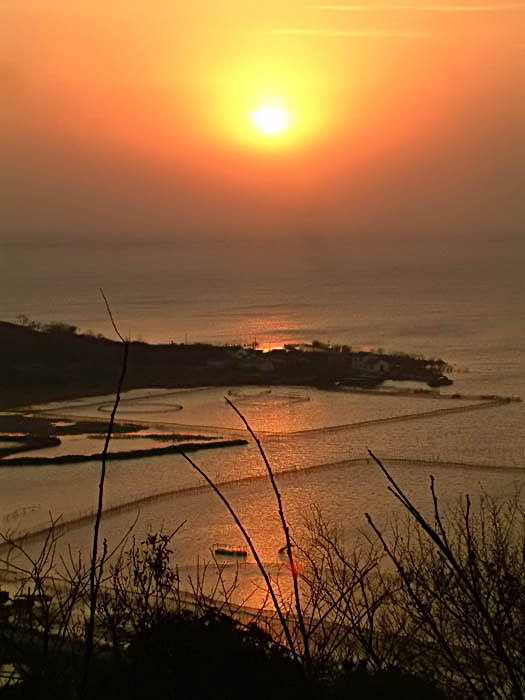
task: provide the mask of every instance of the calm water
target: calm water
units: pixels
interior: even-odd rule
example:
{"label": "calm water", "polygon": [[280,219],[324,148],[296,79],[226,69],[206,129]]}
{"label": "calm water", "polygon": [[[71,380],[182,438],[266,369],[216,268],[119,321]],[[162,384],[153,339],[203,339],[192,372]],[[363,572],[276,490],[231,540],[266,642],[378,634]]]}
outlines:
{"label": "calm water", "polygon": [[0,258],[0,318],[8,320],[20,313],[41,321],[62,320],[109,335],[113,335],[98,288],[104,287],[123,333],[152,342],[167,341],[259,342],[262,346],[297,340],[309,341],[315,338],[365,347],[381,347],[441,355],[464,368],[489,373],[498,370],[498,383],[502,372],[511,380],[524,369],[525,335],[525,244],[454,243],[435,240],[409,243],[338,242],[328,239],[290,242],[275,239],[265,243],[258,241],[224,244],[220,242],[138,245],[125,248],[114,245],[94,245],[3,248]]}
{"label": "calm water", "polygon": [[[258,342],[265,347],[293,341],[330,340],[358,347],[396,349],[442,357],[456,366],[454,391],[469,394],[493,393],[525,396],[525,295],[523,246],[496,245],[411,244],[408,248],[309,240],[294,245],[275,240],[269,243],[139,246],[125,249],[115,246],[8,248],[0,260],[0,318],[10,320],[20,313],[41,321],[63,320],[110,336],[111,331],[97,288],[104,287],[123,333],[150,341]],[[428,503],[428,475],[435,473],[444,504],[454,502],[460,493],[510,494],[525,473],[525,403],[360,426],[352,424],[450,407],[450,400],[344,395],[293,387],[257,397],[261,390],[247,387],[236,399],[260,435],[276,470],[286,472],[280,479],[289,519],[297,528],[313,502],[319,504],[327,518],[340,523],[349,536],[364,524],[363,512],[370,511],[384,523],[395,509],[383,478],[367,459],[369,446],[389,462],[398,480],[421,503]],[[187,521],[175,540],[177,561],[188,566],[208,556],[213,543],[242,541],[221,504],[180,456],[111,463],[105,505],[133,504],[107,513],[104,534],[115,539],[140,512],[136,530],[138,538],[149,528],[172,527]],[[49,510],[71,521],[94,506],[99,465],[89,463],[70,466],[0,470],[0,523],[5,527],[34,528],[46,523]],[[276,551],[282,544],[272,499],[256,449],[252,446],[195,454],[196,461],[223,486],[252,533],[266,561],[278,563]],[[128,396],[122,406],[122,418],[139,418],[157,427],[229,436],[243,427],[223,401],[224,389],[189,392],[140,392]],[[105,415],[110,397],[61,404],[52,409],[59,416]],[[85,525],[68,529],[67,540],[84,549],[91,530]]]}

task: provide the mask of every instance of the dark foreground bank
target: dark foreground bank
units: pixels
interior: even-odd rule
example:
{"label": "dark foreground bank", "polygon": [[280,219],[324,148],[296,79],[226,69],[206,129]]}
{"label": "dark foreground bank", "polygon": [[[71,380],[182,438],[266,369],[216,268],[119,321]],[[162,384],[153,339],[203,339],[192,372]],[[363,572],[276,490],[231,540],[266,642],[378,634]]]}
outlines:
{"label": "dark foreground bank", "polygon": [[306,676],[287,652],[278,646],[257,626],[242,627],[226,616],[215,614],[208,614],[200,617],[185,615],[165,615],[152,622],[132,638],[126,651],[119,654],[98,651],[94,656],[86,688],[81,687],[82,647],[67,647],[54,657],[52,664],[40,665],[42,649],[35,649],[34,639],[19,646],[19,654],[28,660],[27,672],[22,682],[0,690],[0,698],[27,700],[85,700],[124,697],[130,700],[244,700],[248,697],[254,700],[339,700],[350,698],[354,700],[402,699],[407,700],[444,700],[444,696],[428,682],[397,670],[384,671],[373,674],[351,667],[335,671],[328,676],[320,669]]}

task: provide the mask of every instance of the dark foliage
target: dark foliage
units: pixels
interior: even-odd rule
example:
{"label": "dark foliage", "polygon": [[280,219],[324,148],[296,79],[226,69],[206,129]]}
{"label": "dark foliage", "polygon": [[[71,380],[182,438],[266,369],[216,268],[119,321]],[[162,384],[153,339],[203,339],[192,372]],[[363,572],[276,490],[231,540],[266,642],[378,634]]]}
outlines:
{"label": "dark foliage", "polygon": [[[209,614],[198,619],[191,616],[166,614],[133,638],[125,656],[100,651],[93,656],[88,684],[82,697],[86,700],[107,700],[121,697],[131,700],[243,700],[320,700],[444,700],[445,696],[424,680],[404,674],[396,670],[380,672],[373,675],[361,669],[351,669],[340,672],[335,678],[322,679],[314,672],[307,677],[286,651],[274,643],[266,633],[256,626],[243,627],[225,615]],[[24,683],[0,690],[0,698],[7,700],[78,700],[78,679],[82,670],[81,650],[69,649],[44,667],[29,655],[25,660],[30,670]]]}

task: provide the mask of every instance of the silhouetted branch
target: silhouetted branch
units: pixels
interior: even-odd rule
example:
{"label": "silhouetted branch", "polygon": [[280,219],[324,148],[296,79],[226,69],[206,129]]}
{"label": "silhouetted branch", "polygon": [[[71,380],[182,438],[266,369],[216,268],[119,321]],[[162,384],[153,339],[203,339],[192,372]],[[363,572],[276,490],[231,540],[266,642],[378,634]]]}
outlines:
{"label": "silhouetted branch", "polygon": [[119,405],[124,381],[127,369],[129,344],[120,333],[116,325],[107,299],[102,289],[101,293],[113,326],[123,345],[122,365],[115,398],[102,453],[102,460],[98,494],[98,501],[93,534],[93,541],[90,570],[90,606],[89,617],[86,632],[86,640],[83,677],[81,693],[85,692],[93,648],[95,619],[97,600],[106,552],[106,544],[104,548],[104,556],[98,563],[98,544],[103,505],[104,486],[105,482],[107,457],[117,410]]}
{"label": "silhouetted branch", "polygon": [[102,296],[110,319],[115,332],[124,345],[127,342],[121,334],[117,326],[112,313],[109,303],[105,294],[102,288],[100,288],[100,292]]}
{"label": "silhouetted branch", "polygon": [[[483,637],[484,642],[491,645],[497,656],[498,661],[505,669],[515,698],[523,698],[524,694],[516,669],[511,650],[507,650],[499,623],[490,606],[490,600],[486,596],[487,587],[478,568],[477,554],[474,549],[470,518],[471,501],[467,494],[463,528],[467,551],[467,561],[463,562],[454,552],[448,541],[440,515],[433,479],[430,481],[437,529],[432,526],[402,491],[381,461],[369,449],[369,453],[388,480],[391,485],[389,489],[403,505],[442,555],[442,560],[453,573],[458,596],[464,596],[483,623],[477,630],[477,635]],[[366,518],[383,545],[385,551],[396,567],[405,584],[408,593],[425,618],[448,657],[467,682],[472,691],[479,697],[484,697],[473,686],[469,675],[459,663],[455,652],[441,633],[431,610],[415,592],[398,558],[389,546],[367,513]],[[492,690],[494,697],[500,696],[500,692],[489,676],[485,676],[485,682]],[[428,593],[439,599],[437,591],[433,590]],[[458,544],[462,535],[458,533]],[[482,666],[479,673],[484,673]],[[465,620],[466,626],[470,622]],[[440,599],[439,604],[444,605]]]}
{"label": "silhouetted branch", "polygon": [[272,469],[263,447],[259,439],[244,416],[234,404],[225,396],[226,401],[241,419],[257,446],[267,470],[270,480],[271,485],[277,500],[282,529],[285,536],[286,548],[292,576],[296,613],[304,647],[304,656],[307,667],[310,667],[311,663],[309,644],[309,636],[306,630],[302,609],[298,581],[297,568],[294,562],[292,550],[292,545],[288,526],[284,512],[281,495],[276,483]]}
{"label": "silhouetted branch", "polygon": [[180,453],[186,460],[205,480],[219,497],[230,513],[246,541],[263,577],[275,608],[289,647],[294,659],[298,662],[300,661],[286,620],[284,616],[276,594],[269,577],[254,545],[248,533],[229,502],[212,480],[196,463],[181,450],[179,449]]}

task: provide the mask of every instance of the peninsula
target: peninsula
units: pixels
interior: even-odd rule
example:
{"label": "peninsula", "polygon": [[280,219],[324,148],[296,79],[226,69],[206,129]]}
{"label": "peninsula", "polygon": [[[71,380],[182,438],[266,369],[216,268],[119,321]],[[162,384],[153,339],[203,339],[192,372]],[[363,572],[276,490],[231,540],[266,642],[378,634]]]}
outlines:
{"label": "peninsula", "polygon": [[[398,353],[354,351],[348,345],[330,345],[315,341],[308,345],[290,345],[269,351],[238,345],[219,346],[205,343],[153,345],[132,340],[129,344],[129,357],[125,383],[125,390],[149,387],[174,387],[264,385],[301,385],[336,389],[343,386],[366,388],[378,386],[387,379],[419,381],[431,386],[439,386],[453,383],[445,374],[450,369],[442,359],[429,359]],[[58,323],[43,325],[26,321],[20,324],[0,322],[0,410],[65,399],[110,393],[115,390],[122,363],[122,343],[99,336],[79,333],[75,326]]]}

